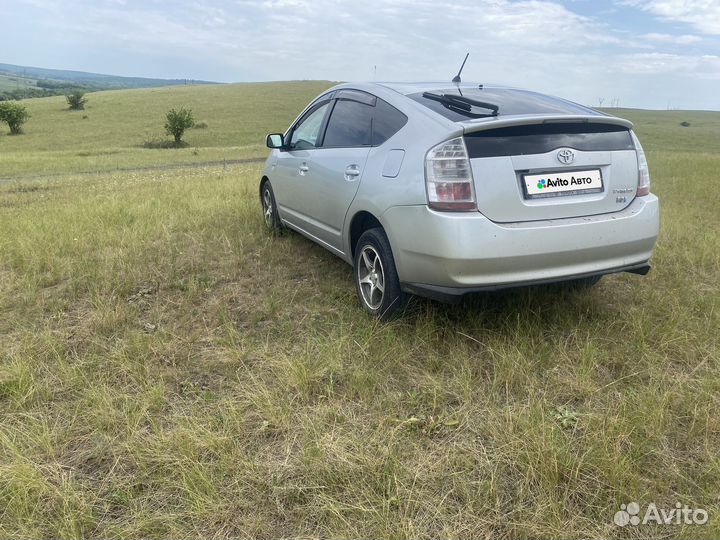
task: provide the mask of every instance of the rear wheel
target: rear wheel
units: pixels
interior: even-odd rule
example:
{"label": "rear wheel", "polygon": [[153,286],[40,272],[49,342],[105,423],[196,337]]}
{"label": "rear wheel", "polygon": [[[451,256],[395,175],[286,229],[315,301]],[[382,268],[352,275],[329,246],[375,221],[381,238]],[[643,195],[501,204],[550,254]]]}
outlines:
{"label": "rear wheel", "polygon": [[273,190],[269,180],[267,180],[262,184],[261,191],[261,206],[262,204],[263,217],[266,227],[270,232],[275,233],[279,232],[282,228],[282,226],[277,209]]}
{"label": "rear wheel", "polygon": [[362,234],[356,246],[354,261],[354,274],[357,293],[361,304],[368,313],[382,320],[387,320],[392,318],[404,304],[405,296],[401,290],[398,276],[389,242],[385,233],[381,228],[373,228]]}

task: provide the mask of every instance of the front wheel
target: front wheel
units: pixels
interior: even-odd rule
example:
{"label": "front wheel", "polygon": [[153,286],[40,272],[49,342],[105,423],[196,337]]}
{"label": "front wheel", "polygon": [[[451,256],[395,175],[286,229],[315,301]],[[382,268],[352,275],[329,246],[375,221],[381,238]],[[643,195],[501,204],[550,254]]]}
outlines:
{"label": "front wheel", "polygon": [[389,242],[385,233],[381,228],[374,228],[363,233],[356,246],[354,261],[354,274],[357,293],[361,304],[368,313],[382,320],[390,320],[404,304],[405,296],[401,290],[398,276]]}
{"label": "front wheel", "polygon": [[267,180],[262,184],[261,191],[261,202],[264,221],[267,229],[273,233],[278,233],[282,228],[282,224],[279,217],[276,204],[273,190],[269,180]]}

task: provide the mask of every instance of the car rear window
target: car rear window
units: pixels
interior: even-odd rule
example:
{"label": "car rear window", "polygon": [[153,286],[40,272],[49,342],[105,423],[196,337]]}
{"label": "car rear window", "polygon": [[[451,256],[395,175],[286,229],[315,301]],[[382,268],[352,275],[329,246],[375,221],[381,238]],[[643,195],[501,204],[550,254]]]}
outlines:
{"label": "car rear window", "polygon": [[634,150],[634,145],[628,128],[612,124],[592,123],[585,122],[581,123],[557,123],[524,125],[493,129],[465,134],[466,147],[470,158],[476,158],[546,153],[558,148],[565,147],[583,151],[601,151]]}
{"label": "car rear window", "polygon": [[[498,105],[498,116],[515,115],[544,114],[579,115],[602,115],[596,111],[578,104],[557,98],[523,90],[500,88],[484,87],[482,88],[452,88],[431,90],[435,94],[441,94],[460,95],[475,100],[491,103]],[[472,117],[450,108],[440,102],[423,96],[424,91],[407,95],[410,98],[452,121],[466,121],[472,119]],[[475,112],[481,113],[489,111],[479,108]]]}

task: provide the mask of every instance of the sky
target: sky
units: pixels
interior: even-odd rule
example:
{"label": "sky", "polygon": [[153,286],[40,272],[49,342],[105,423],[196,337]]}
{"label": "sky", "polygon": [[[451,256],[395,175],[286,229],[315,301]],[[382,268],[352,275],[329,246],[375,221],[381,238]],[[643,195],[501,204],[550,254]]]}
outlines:
{"label": "sky", "polygon": [[3,30],[0,51],[0,63],[133,76],[200,79],[224,82],[311,79],[342,81],[448,81],[455,75],[466,52],[471,53],[462,80],[510,85],[556,95],[591,106],[618,104],[625,107],[720,110],[720,0],[354,0],[0,0],[0,18]]}

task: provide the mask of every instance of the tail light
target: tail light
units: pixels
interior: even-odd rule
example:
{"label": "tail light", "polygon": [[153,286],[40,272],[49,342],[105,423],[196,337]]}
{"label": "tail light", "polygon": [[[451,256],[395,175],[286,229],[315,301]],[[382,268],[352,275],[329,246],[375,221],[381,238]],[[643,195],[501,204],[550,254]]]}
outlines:
{"label": "tail light", "polygon": [[647,160],[643,148],[635,134],[631,132],[637,155],[638,165],[638,184],[636,194],[636,196],[644,196],[650,194],[650,175]]}
{"label": "tail light", "polygon": [[475,195],[471,167],[464,141],[462,136],[439,144],[432,149],[426,154],[425,171],[428,203],[431,208],[439,210],[456,211],[468,211],[476,209]]}

